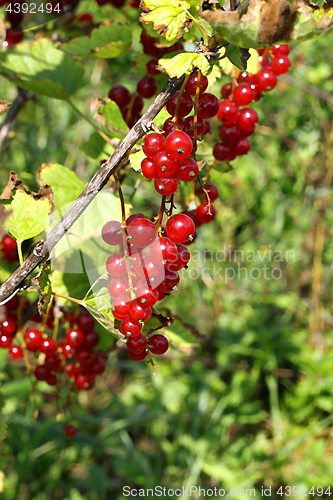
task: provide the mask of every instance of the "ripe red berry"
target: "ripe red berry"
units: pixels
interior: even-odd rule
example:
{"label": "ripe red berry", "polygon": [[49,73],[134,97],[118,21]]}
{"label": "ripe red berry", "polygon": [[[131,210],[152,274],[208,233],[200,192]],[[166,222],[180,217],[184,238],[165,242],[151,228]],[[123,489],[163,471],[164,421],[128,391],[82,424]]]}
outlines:
{"label": "ripe red berry", "polygon": [[[15,4],[15,2],[14,1],[10,1],[7,8],[7,12],[6,16],[12,27],[15,27],[20,25],[23,19],[23,12],[21,12],[21,10],[14,8]],[[14,11],[19,10],[16,12]]]}
{"label": "ripe red berry", "polygon": [[0,245],[0,249],[2,254],[2,258],[6,261],[12,263],[17,261],[18,260],[18,256],[16,242],[11,236],[7,235],[5,235],[2,240]]}
{"label": "ripe red berry", "polygon": [[175,261],[168,266],[169,269],[174,272],[182,269],[186,266],[190,259],[190,253],[186,246],[180,243],[176,243],[177,251],[177,257]]}
{"label": "ripe red berry", "polygon": [[152,306],[157,302],[158,298],[158,292],[153,288],[147,284],[142,284],[136,291],[136,297],[140,304],[147,306]]}
{"label": "ripe red berry", "polygon": [[23,32],[19,27],[15,27],[14,30],[11,26],[6,32],[6,36],[5,41],[9,47],[16,44],[22,41],[24,37],[24,33]]}
{"label": "ripe red berry", "polygon": [[211,132],[211,125],[209,120],[204,120],[205,128],[203,135],[206,135]]}
{"label": "ripe red berry", "polygon": [[138,82],[137,87],[137,91],[140,96],[148,99],[154,96],[157,91],[157,83],[153,78],[149,76],[145,76]]}
{"label": "ripe red berry", "polygon": [[59,372],[61,369],[62,362],[58,354],[59,353],[53,353],[55,354],[47,355],[45,358],[44,365],[51,371],[55,372]]}
{"label": "ripe red berry", "polygon": [[17,310],[20,304],[20,299],[18,295],[15,295],[14,297],[7,302],[6,301],[5,307],[7,312],[12,312]]}
{"label": "ripe red berry", "polygon": [[66,332],[65,337],[67,344],[74,348],[76,348],[82,344],[84,342],[85,338],[83,331],[78,328],[74,329],[70,329],[70,330]]}
{"label": "ripe red berry", "polygon": [[142,325],[139,321],[128,318],[123,320],[120,327],[123,334],[129,337],[133,337],[133,338],[139,335],[141,331],[142,327]]}
{"label": "ripe red berry", "polygon": [[149,133],[151,134],[147,134],[144,138],[142,147],[143,151],[147,157],[149,157],[153,158],[159,151],[163,150],[165,143],[165,139],[163,135],[159,133]]}
{"label": "ripe red berry", "polygon": [[128,317],[128,307],[131,300],[129,295],[125,295],[127,296],[120,296],[114,299],[113,303],[111,308],[113,313],[117,318],[118,319],[124,319]]}
{"label": "ripe red berry", "polygon": [[155,238],[156,238],[157,234],[156,228],[153,222],[148,219],[144,218],[140,218],[132,221],[128,226],[128,234],[130,239],[134,246],[139,248],[143,248],[150,245]]}
{"label": "ripe red berry", "polygon": [[210,222],[215,218],[216,214],[216,210],[213,204],[206,203],[202,203],[197,207],[196,212],[196,216],[198,220],[199,224],[206,224]]}
{"label": "ripe red berry", "polygon": [[234,123],[237,119],[239,113],[239,109],[235,102],[232,100],[226,99],[220,103],[220,107],[217,116],[220,121],[226,125]]}
{"label": "ripe red berry", "polygon": [[64,367],[64,371],[68,376],[69,377],[74,377],[78,374],[79,370],[78,366],[77,366],[73,363],[69,363]]}
{"label": "ripe red berry", "polygon": [[147,338],[141,332],[140,334],[134,337],[131,336],[127,341],[127,345],[128,351],[138,354],[142,352],[146,348],[147,344]]}
{"label": "ripe red berry", "polygon": [[141,323],[148,321],[150,318],[152,313],[151,308],[146,305],[147,304],[143,304],[137,299],[135,299],[129,303],[128,310],[128,315],[131,320],[140,322]]}
{"label": "ripe red berry", "polygon": [[270,66],[266,66],[256,74],[256,84],[260,92],[266,92],[271,90],[276,86],[277,82],[277,76],[272,67]]}
{"label": "ripe red berry", "polygon": [[129,216],[126,221],[127,225],[128,225],[132,222],[137,219],[141,219],[143,218],[147,219],[149,218],[145,215],[141,213],[134,213]]}
{"label": "ripe red berry", "polygon": [[82,13],[78,18],[78,22],[87,22],[92,23],[93,21],[93,16],[89,13]]}
{"label": "ripe red berry", "polygon": [[254,110],[250,108],[243,108],[240,112],[237,120],[237,124],[238,128],[242,130],[247,131],[253,130],[253,129],[255,125],[258,121],[258,115],[255,110]]}
{"label": "ripe red berry", "polygon": [[228,83],[224,85],[221,90],[221,95],[223,99],[227,99],[231,96],[232,90],[232,84],[230,83]]}
{"label": "ripe red berry", "polygon": [[73,437],[75,436],[77,432],[77,428],[76,427],[72,425],[67,425],[65,429],[65,433],[67,437]]}
{"label": "ripe red berry", "polygon": [[237,143],[239,139],[239,130],[237,126],[238,125],[232,124],[230,125],[222,125],[219,129],[219,136],[221,140],[224,145],[228,145],[231,143]]}
{"label": "ripe red berry", "polygon": [[121,108],[125,108],[130,103],[131,97],[129,92],[125,87],[118,85],[113,87],[112,87],[109,93],[109,98],[115,102]]}
{"label": "ripe red berry", "polygon": [[5,334],[0,334],[0,348],[6,348],[10,346],[12,342],[13,338],[12,336],[9,336]]}
{"label": "ripe red berry", "polygon": [[85,374],[81,373],[78,373],[75,377],[75,383],[77,390],[81,391],[82,390],[88,390],[92,388],[94,384],[94,376],[86,373]]}
{"label": "ripe red berry", "polygon": [[236,88],[234,92],[233,98],[235,103],[239,106],[246,106],[250,104],[254,98],[255,97],[255,93],[250,84],[246,83],[240,83]]}
{"label": "ripe red berry", "polygon": [[158,266],[162,264],[162,265],[166,266],[170,264],[176,260],[177,256],[177,248],[174,242],[169,239],[170,238],[164,237],[159,237],[154,240],[150,247],[150,254],[152,262]]}
{"label": "ripe red berry", "polygon": [[81,312],[78,317],[77,320],[77,324],[78,328],[82,330],[85,334],[92,331],[95,325],[95,320],[91,315],[89,312]]}
{"label": "ripe red berry", "polygon": [[283,44],[279,45],[274,45],[271,49],[272,55],[276,57],[283,55],[288,56],[290,52],[290,48],[288,44]]}
{"label": "ripe red berry", "polygon": [[17,325],[15,319],[11,316],[10,315],[6,315],[5,319],[0,323],[0,327],[1,333],[2,334],[10,336],[14,336],[16,333],[17,329]]}
{"label": "ripe red berry", "polygon": [[[186,92],[184,92],[181,100],[178,112],[178,118],[182,118],[188,115],[191,111],[193,107],[193,102],[191,96]],[[177,91],[172,98],[168,101],[167,106],[167,110],[170,115],[173,116],[175,115],[176,107],[179,94],[179,91]]]}
{"label": "ripe red berry", "polygon": [[236,146],[235,152],[237,156],[240,156],[246,154],[250,149],[250,144],[247,138],[241,138]]}
{"label": "ripe red berry", "polygon": [[198,110],[198,116],[204,119],[209,119],[215,117],[219,110],[219,101],[217,97],[213,94],[209,93],[204,93],[199,97]]}
{"label": "ripe red berry", "polygon": [[173,241],[177,243],[183,243],[192,237],[195,230],[195,226],[193,221],[188,215],[182,214],[176,214],[171,216],[168,220],[166,224],[166,231],[169,238]]}
{"label": "ripe red berry", "polygon": [[185,182],[189,182],[193,180],[197,177],[199,172],[199,168],[196,162],[191,158],[187,158],[183,160],[179,160],[178,165],[178,167],[176,171],[176,175],[178,179]]}
{"label": "ripe red berry", "polygon": [[156,334],[151,337],[150,338],[148,344],[148,348],[153,354],[160,355],[164,354],[168,349],[169,348],[169,344],[167,338],[160,334]]}
{"label": "ripe red berry", "polygon": [[[165,122],[163,126],[163,130],[165,133],[165,137],[167,137],[170,133],[174,131],[174,125],[173,118],[169,117]],[[177,123],[177,128],[180,130],[184,131],[185,129],[185,124],[183,119],[182,118],[178,118]]]}
{"label": "ripe red berry", "polygon": [[147,72],[152,75],[156,75],[160,74],[160,72],[156,67],[158,63],[159,62],[155,59],[151,59],[153,60],[148,61],[147,65],[146,63]]}
{"label": "ripe red berry", "polygon": [[158,265],[154,265],[149,255],[148,255],[143,258],[138,258],[134,265],[137,272],[141,277],[145,279],[147,283],[154,284],[154,287],[161,282],[164,276],[164,267],[162,264]]}
{"label": "ripe red berry", "polygon": [[51,386],[55,386],[57,383],[57,379],[56,375],[55,375],[51,373],[49,373],[46,378],[45,380],[47,384]]}
{"label": "ripe red berry", "polygon": [[85,334],[85,338],[84,345],[85,345],[90,348],[91,348],[95,347],[98,343],[100,339],[99,335],[96,331],[92,330],[93,331],[90,331]]}
{"label": "ripe red berry", "polygon": [[129,287],[129,284],[127,280],[123,278],[115,278],[110,281],[108,287],[108,292],[110,296],[110,297],[115,298],[118,296],[122,295],[126,295]]}
{"label": "ripe red berry", "polygon": [[[21,347],[16,345],[11,345],[9,348],[9,356],[10,356],[12,360],[17,360],[22,358],[23,356],[23,351]],[[0,338],[0,344],[1,342],[1,336]]]}
{"label": "ripe red berry", "polygon": [[[75,355],[75,349],[69,344],[65,344],[61,346],[61,349],[64,356],[68,359],[72,359]],[[59,345],[58,343],[58,347],[59,349]]]}
{"label": "ripe red berry", "polygon": [[165,151],[169,154],[171,158],[178,160],[179,159],[184,159],[188,157],[192,153],[193,147],[192,141],[188,134],[182,131],[174,131],[170,133],[166,139],[165,147]]}
{"label": "ripe red berry", "polygon": [[177,191],[178,187],[178,180],[175,174],[172,177],[164,178],[158,176],[154,181],[154,185],[155,189],[158,193],[162,195],[167,196],[171,195]]}
{"label": "ripe red berry", "polygon": [[231,155],[231,151],[229,146],[226,145],[221,142],[217,143],[216,143],[213,149],[213,155],[216,160],[221,161],[225,161],[229,159]]}
{"label": "ripe red berry", "polygon": [[40,346],[40,351],[47,355],[49,355],[53,354],[56,350],[56,345],[53,339],[51,338],[44,338],[46,339],[42,339]]}
{"label": "ripe red berry", "polygon": [[118,252],[109,256],[106,262],[106,269],[108,274],[113,277],[118,278],[122,277],[126,272],[126,263],[124,258],[122,254]]}
{"label": "ripe red berry", "polygon": [[92,358],[89,365],[91,372],[95,375],[100,375],[105,372],[107,358],[103,355],[99,353],[93,353]]}
{"label": "ripe red berry", "polygon": [[169,154],[167,154],[164,150],[157,153],[154,158],[153,162],[155,171],[155,175],[163,178],[167,178],[171,176],[176,170],[178,165],[177,160],[171,158]]}
{"label": "ripe red berry", "polygon": [[[197,71],[193,73],[192,73],[189,78],[185,88],[185,91],[192,96],[195,96],[196,94],[198,78],[198,73]],[[208,81],[207,77],[201,74],[200,77],[200,94],[202,94],[207,89],[208,85]]]}
{"label": "ripe red berry", "polygon": [[280,56],[275,57],[272,61],[271,65],[274,72],[278,75],[287,73],[289,68],[291,64],[289,59],[288,56],[284,55],[280,55]]}
{"label": "ripe red berry", "polygon": [[103,226],[102,231],[102,238],[104,242],[110,245],[117,245],[122,243],[122,234],[121,223],[117,221],[109,221]]}
{"label": "ripe red berry", "polygon": [[180,280],[179,274],[175,271],[167,268],[165,273],[165,277],[158,287],[159,290],[165,293],[169,293],[173,290],[176,290]]}
{"label": "ripe red berry", "polygon": [[49,369],[44,365],[41,365],[37,366],[34,372],[35,376],[38,381],[45,381],[50,375],[51,374]]}
{"label": "ripe red berry", "polygon": [[32,328],[28,328],[30,329],[27,329],[24,335],[24,340],[26,344],[26,347],[28,350],[33,352],[38,350],[40,347],[42,340],[42,336],[39,330]]}
{"label": "ripe red berry", "polygon": [[152,158],[144,158],[141,163],[141,170],[144,177],[148,179],[154,179],[156,176],[153,160]]}
{"label": "ripe red berry", "polygon": [[[217,186],[211,182],[206,182],[204,186],[205,190],[208,191],[208,196],[209,194],[210,201],[215,201],[219,196],[219,194]],[[206,200],[207,199],[206,194],[203,190],[202,188],[201,188],[198,193],[199,197]]]}
{"label": "ripe red berry", "polygon": [[186,117],[184,121],[185,127],[185,132],[192,138],[194,138],[195,128],[195,126],[196,126],[197,133],[197,137],[204,135],[205,129],[205,121],[199,116],[198,115],[196,125],[195,124],[194,115],[189,115],[191,116]]}
{"label": "ripe red berry", "polygon": [[84,345],[80,345],[76,350],[75,359],[82,365],[86,365],[89,360],[91,356],[91,350],[87,347]]}
{"label": "ripe red berry", "polygon": [[148,352],[146,351],[145,350],[140,353],[133,353],[133,352],[128,350],[129,357],[133,360],[136,361],[141,361],[147,358]]}

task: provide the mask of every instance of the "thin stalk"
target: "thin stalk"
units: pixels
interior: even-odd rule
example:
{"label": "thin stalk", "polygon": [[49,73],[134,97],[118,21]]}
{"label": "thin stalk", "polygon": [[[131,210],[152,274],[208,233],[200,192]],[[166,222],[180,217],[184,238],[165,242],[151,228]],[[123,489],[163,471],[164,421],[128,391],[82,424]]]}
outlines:
{"label": "thin stalk", "polygon": [[201,34],[203,39],[203,43],[208,47],[209,43],[209,38],[208,34],[203,26],[196,20],[194,16],[192,16],[187,10],[186,12],[187,14],[199,30]]}
{"label": "thin stalk", "polygon": [[163,217],[165,210],[165,201],[166,197],[164,196],[162,196],[161,204],[159,213],[158,218],[158,229],[157,227],[158,235],[161,236],[162,234],[162,225]]}
{"label": "thin stalk", "polygon": [[195,98],[194,103],[194,141],[196,144],[197,138],[197,126],[198,110],[200,93],[201,81],[201,72],[198,68],[198,76],[196,90]]}
{"label": "thin stalk", "polygon": [[189,79],[190,75],[186,75],[185,79],[181,87],[179,94],[177,98],[177,102],[173,119],[174,121],[174,130],[178,130],[177,124],[178,120],[178,114],[182,97],[185,90],[186,85]]}
{"label": "thin stalk", "polygon": [[20,265],[24,264],[23,263],[22,246],[21,248],[22,242],[18,240],[16,241],[18,254],[19,260]]}

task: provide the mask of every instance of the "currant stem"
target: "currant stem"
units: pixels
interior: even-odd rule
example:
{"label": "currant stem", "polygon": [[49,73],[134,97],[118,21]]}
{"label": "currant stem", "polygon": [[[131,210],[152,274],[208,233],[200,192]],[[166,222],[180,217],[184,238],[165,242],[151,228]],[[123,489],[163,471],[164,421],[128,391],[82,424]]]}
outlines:
{"label": "currant stem", "polygon": [[19,260],[20,265],[24,264],[23,263],[22,246],[21,248],[22,242],[18,240],[16,241],[18,254]]}
{"label": "currant stem", "polygon": [[187,14],[199,30],[201,34],[203,39],[203,43],[208,47],[209,43],[209,38],[208,34],[205,29],[199,22],[199,21],[187,11],[186,12]]}
{"label": "currant stem", "polygon": [[165,203],[166,197],[164,196],[162,196],[161,204],[158,219],[158,225],[157,232],[158,230],[158,235],[161,236],[162,232],[162,225],[163,217],[165,210]]}
{"label": "currant stem", "polygon": [[178,114],[181,102],[181,100],[185,90],[185,88],[190,77],[190,75],[186,75],[185,79],[182,85],[177,98],[177,102],[173,119],[174,121],[174,130],[179,130],[177,125],[178,119]]}
{"label": "currant stem", "polygon": [[43,334],[45,330],[48,317],[51,307],[53,302],[54,296],[51,296],[50,302],[49,303],[47,307],[46,313],[43,318],[42,323],[40,330],[42,334]]}
{"label": "currant stem", "polygon": [[198,68],[198,76],[196,90],[194,104],[194,143],[196,143],[197,139],[197,128],[198,110],[200,93],[201,81],[201,72]]}

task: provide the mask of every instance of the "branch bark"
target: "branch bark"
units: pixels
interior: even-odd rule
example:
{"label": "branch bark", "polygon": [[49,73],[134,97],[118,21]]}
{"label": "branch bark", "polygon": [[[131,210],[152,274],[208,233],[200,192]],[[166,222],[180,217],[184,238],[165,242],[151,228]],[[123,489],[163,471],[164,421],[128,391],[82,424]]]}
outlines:
{"label": "branch bark", "polygon": [[164,88],[141,118],[129,132],[121,143],[110,157],[96,173],[81,194],[66,213],[49,234],[47,240],[40,243],[34,248],[33,252],[13,274],[0,286],[0,303],[4,301],[20,288],[25,280],[31,273],[49,254],[55,246],[89,205],[106,184],[111,175],[115,172],[118,166],[141,137],[145,135],[144,129],[150,128],[152,122],[160,111],[168,101],[181,86],[184,80],[185,76],[180,78],[170,80]]}
{"label": "branch bark", "polygon": [[18,91],[18,95],[12,105],[8,111],[7,115],[3,124],[0,130],[0,154],[1,154],[3,147],[5,141],[7,137],[13,122],[15,119],[18,113],[28,99],[28,91],[19,87]]}

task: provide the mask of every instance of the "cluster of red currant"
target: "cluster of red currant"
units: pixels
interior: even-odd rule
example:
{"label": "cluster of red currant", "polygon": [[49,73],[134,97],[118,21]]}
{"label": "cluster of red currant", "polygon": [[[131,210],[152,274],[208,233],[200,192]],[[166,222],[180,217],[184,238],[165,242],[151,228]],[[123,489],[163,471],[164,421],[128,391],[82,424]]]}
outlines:
{"label": "cluster of red currant", "polygon": [[14,6],[18,4],[21,5],[23,2],[23,0],[9,0],[11,1],[4,0],[0,0],[0,8],[7,4],[6,11],[6,20],[10,23],[10,27],[6,31],[5,46],[11,46],[20,42],[21,42],[24,37],[24,34],[20,26],[23,20],[24,15],[21,9],[16,9],[18,8]]}
{"label": "cluster of red currant", "polygon": [[219,137],[221,141],[214,146],[213,153],[216,160],[221,161],[232,161],[238,156],[246,154],[250,148],[250,144],[247,138],[253,134],[258,120],[258,115],[256,111],[251,108],[247,107],[252,101],[258,101],[261,97],[263,92],[271,91],[276,86],[278,75],[285,74],[288,70],[290,66],[290,61],[288,57],[290,49],[288,45],[276,45],[267,49],[259,49],[259,60],[261,67],[257,74],[250,74],[246,72],[240,72],[237,78],[234,78],[232,82],[224,85],[221,91],[222,99],[217,116],[223,124],[219,129]]}
{"label": "cluster of red currant", "polygon": [[7,235],[5,235],[1,241],[0,244],[0,248],[1,258],[6,261],[10,263],[14,263],[18,261],[18,255],[16,241],[11,236]]}

